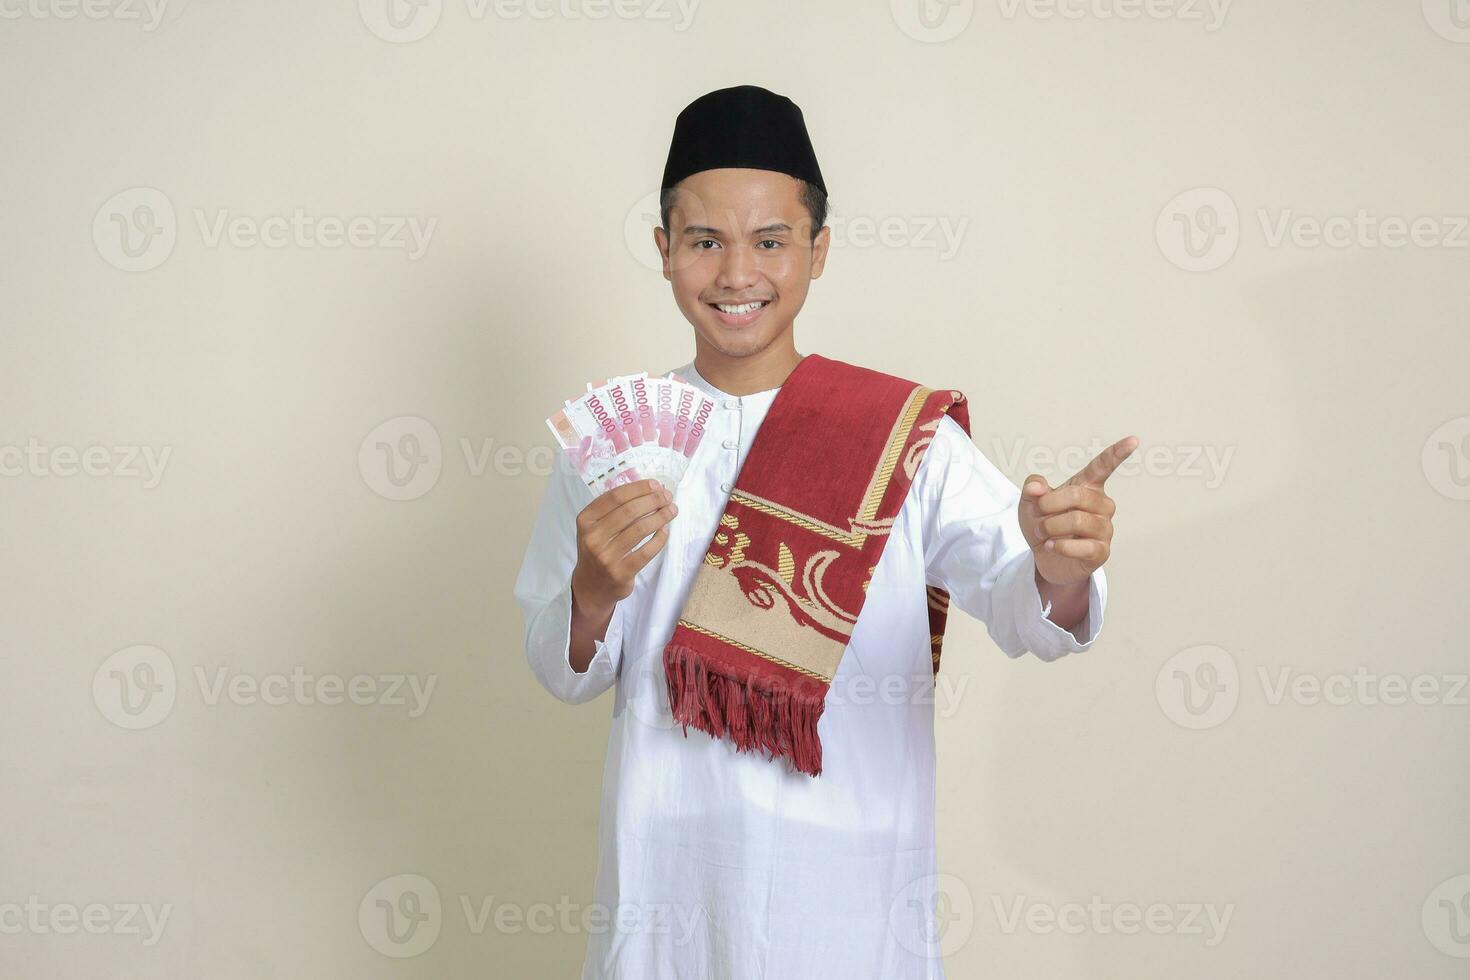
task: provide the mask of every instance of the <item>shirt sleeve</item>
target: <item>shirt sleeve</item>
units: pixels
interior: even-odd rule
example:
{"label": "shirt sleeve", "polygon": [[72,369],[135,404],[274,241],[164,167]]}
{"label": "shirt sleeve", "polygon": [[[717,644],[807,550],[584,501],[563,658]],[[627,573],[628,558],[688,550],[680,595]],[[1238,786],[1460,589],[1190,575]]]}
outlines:
{"label": "shirt sleeve", "polygon": [[957,423],[943,415],[910,490],[910,504],[916,497],[922,516],[927,583],[947,589],[953,604],[986,624],[989,635],[1008,657],[1015,658],[1029,651],[1045,662],[1089,649],[1101,630],[1107,594],[1106,577],[1101,567],[1090,578],[1088,612],[1074,633],[1047,619],[1051,604],[1043,605],[1036,583],[1034,556],[1023,535],[1018,516],[1020,489],[995,467]]}
{"label": "shirt sleeve", "polygon": [[625,599],[617,603],[603,639],[595,641],[595,653],[585,672],[576,673],[570,663],[571,611],[571,575],[576,563],[576,516],[592,500],[584,484],[559,460],[548,480],[547,487],[514,588],[514,595],[523,615],[525,653],[534,676],[549,693],[563,702],[576,705],[595,698],[614,685],[621,659]]}

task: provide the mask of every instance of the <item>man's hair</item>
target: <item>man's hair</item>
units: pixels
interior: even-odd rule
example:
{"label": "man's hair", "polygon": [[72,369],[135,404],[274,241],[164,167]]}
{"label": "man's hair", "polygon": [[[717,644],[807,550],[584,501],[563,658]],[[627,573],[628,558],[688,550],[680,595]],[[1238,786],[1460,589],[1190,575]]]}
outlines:
{"label": "man's hair", "polygon": [[[817,186],[796,177],[800,185],[798,192],[800,201],[807,209],[811,218],[810,238],[812,242],[826,222],[829,207],[827,194]],[[677,185],[662,190],[660,201],[661,217],[661,228],[669,235],[669,214],[675,199],[677,189]]]}

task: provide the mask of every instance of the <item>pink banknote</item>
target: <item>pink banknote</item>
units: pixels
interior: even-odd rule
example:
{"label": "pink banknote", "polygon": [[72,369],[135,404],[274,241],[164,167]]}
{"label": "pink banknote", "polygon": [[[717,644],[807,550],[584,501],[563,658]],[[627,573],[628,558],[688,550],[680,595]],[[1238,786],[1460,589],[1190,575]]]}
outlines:
{"label": "pink banknote", "polygon": [[622,484],[644,479],[657,479],[672,492],[678,485],[699,446],[716,402],[683,379],[636,374],[614,377],[587,384],[587,392],[551,416],[546,422],[581,478],[595,495]]}

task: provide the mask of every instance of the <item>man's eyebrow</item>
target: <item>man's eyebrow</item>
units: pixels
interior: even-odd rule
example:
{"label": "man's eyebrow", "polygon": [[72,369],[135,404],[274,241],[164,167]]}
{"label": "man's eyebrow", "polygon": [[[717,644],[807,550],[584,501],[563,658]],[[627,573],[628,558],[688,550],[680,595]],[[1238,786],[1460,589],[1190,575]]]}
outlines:
{"label": "man's eyebrow", "polygon": [[[723,234],[722,230],[707,226],[687,225],[683,230],[684,235],[711,235],[718,236]],[[758,235],[791,231],[791,227],[783,221],[763,226],[754,230],[752,234]]]}

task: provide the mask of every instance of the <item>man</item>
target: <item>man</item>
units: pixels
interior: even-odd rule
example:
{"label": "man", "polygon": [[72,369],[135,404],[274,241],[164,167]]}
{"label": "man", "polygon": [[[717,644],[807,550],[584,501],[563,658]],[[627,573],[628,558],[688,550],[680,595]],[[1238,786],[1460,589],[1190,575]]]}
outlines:
{"label": "man", "polygon": [[[796,350],[793,323],[827,258],[826,191],[798,107],[761,87],[741,86],[709,93],[681,112],[664,177],[665,215],[654,237],[678,307],[694,328],[695,358],[676,372],[715,398],[718,406],[674,500],[651,481],[621,486],[595,498],[563,467],[551,479],[514,592],[525,616],[527,658],[540,683],[559,700],[580,704],[615,686],[614,716],[604,772],[596,901],[608,909],[607,927],[590,935],[583,980],[932,980],[943,976],[933,919],[934,817],[933,676],[947,602],[978,618],[1008,657],[1030,651],[1045,661],[1088,649],[1101,629],[1114,505],[1102,485],[1137,442],[1124,438],[1057,489],[1033,474],[1021,492],[972,445],[961,393],[934,390]],[[843,527],[794,513],[811,504],[868,431],[877,432],[881,475],[897,481],[894,500]],[[803,438],[792,407],[801,405],[803,425],[837,425],[830,455],[818,436],[801,453],[821,455],[775,505],[751,485],[800,467],[783,444]],[[865,399],[822,407],[818,377],[909,395],[897,424]],[[747,600],[723,607],[726,624],[709,629],[718,584],[755,569],[768,574],[740,580]],[[754,520],[765,510],[780,536],[758,562]],[[852,568],[822,590],[811,576],[845,563]]]}

